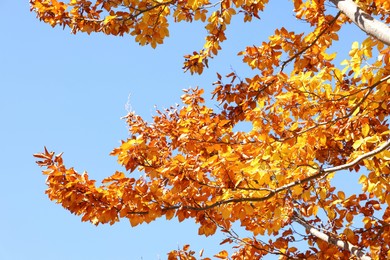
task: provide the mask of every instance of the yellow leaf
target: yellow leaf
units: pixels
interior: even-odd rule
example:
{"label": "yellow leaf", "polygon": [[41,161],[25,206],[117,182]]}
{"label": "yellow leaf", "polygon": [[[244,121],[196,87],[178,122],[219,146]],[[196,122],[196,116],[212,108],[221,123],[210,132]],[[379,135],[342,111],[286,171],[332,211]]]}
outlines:
{"label": "yellow leaf", "polygon": [[370,126],[368,124],[364,124],[362,127],[362,133],[365,138],[368,134],[370,130]]}
{"label": "yellow leaf", "polygon": [[353,43],[351,49],[354,50],[358,48],[359,47],[359,43],[356,41],[354,42]]}
{"label": "yellow leaf", "polygon": [[290,131],[293,131],[297,129],[299,125],[298,122],[297,122],[293,123],[294,124],[290,127]]}
{"label": "yellow leaf", "polygon": [[323,55],[324,59],[329,60],[329,61],[334,59],[336,57],[337,53],[335,52],[331,54],[323,53]]}
{"label": "yellow leaf", "polygon": [[181,163],[185,162],[185,159],[183,155],[179,154],[174,157],[174,158]]}
{"label": "yellow leaf", "polygon": [[[359,107],[356,109],[355,110],[352,115],[352,116],[356,116],[360,111],[360,107]],[[355,75],[357,74],[356,72]]]}
{"label": "yellow leaf", "polygon": [[356,151],[361,145],[362,144],[364,143],[364,139],[360,139],[360,140],[355,141],[353,145],[353,147]]}
{"label": "yellow leaf", "polygon": [[319,195],[321,200],[325,200],[327,196],[327,194],[326,189],[322,188],[319,192]]}
{"label": "yellow leaf", "polygon": [[382,159],[388,161],[390,160],[390,151],[388,150],[386,150],[382,152]]}
{"label": "yellow leaf", "polygon": [[368,182],[368,185],[367,192],[372,192],[377,185],[377,183]]}
{"label": "yellow leaf", "polygon": [[379,137],[375,135],[375,136],[365,138],[365,141],[369,143],[375,143],[379,141],[380,141]]}
{"label": "yellow leaf", "polygon": [[365,183],[367,180],[367,176],[365,175],[361,175],[361,177],[360,177],[358,182],[361,184]]}
{"label": "yellow leaf", "polygon": [[[349,65],[349,61],[345,59],[346,60],[344,60],[339,64],[344,65],[346,66]],[[343,73],[346,71],[341,72]]]}
{"label": "yellow leaf", "polygon": [[309,201],[311,195],[309,190],[305,190],[302,194],[302,199],[307,202],[308,201]]}
{"label": "yellow leaf", "polygon": [[218,124],[218,126],[222,127],[230,123],[230,120],[221,120]]}
{"label": "yellow leaf", "polygon": [[301,195],[303,191],[303,188],[300,186],[294,186],[296,187],[292,188],[293,194],[296,195]]}
{"label": "yellow leaf", "polygon": [[325,135],[321,135],[320,138],[320,144],[324,146],[326,146],[326,143],[327,139]]}
{"label": "yellow leaf", "polygon": [[317,205],[313,205],[312,209],[312,213],[315,217],[317,215],[319,207]]}
{"label": "yellow leaf", "polygon": [[110,15],[108,16],[104,19],[103,25],[104,24],[105,25],[109,23],[109,22],[117,17],[116,15]]}

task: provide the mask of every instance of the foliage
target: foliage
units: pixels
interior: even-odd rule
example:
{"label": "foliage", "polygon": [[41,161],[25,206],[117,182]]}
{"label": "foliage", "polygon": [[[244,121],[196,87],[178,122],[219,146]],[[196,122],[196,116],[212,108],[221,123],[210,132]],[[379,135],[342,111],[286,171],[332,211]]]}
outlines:
{"label": "foliage", "polygon": [[[199,225],[199,235],[213,235],[218,228],[227,234],[227,239],[221,243],[237,243],[237,250],[230,257],[225,250],[214,256],[221,259],[257,259],[268,254],[278,255],[283,259],[348,259],[352,257],[364,259],[390,259],[390,150],[388,117],[390,112],[390,48],[373,35],[352,45],[348,58],[338,66],[333,63],[337,53],[329,53],[329,49],[338,38],[340,29],[352,21],[340,12],[335,15],[330,14],[326,7],[331,5],[320,0],[307,1],[293,0],[295,17],[310,24],[312,31],[308,33],[298,33],[281,28],[259,46],[250,46],[240,53],[244,63],[258,72],[254,77],[242,79],[234,71],[225,77],[218,74],[212,93],[220,108],[216,110],[206,106],[201,88],[186,90],[182,98],[182,106],[158,111],[152,122],[146,122],[133,112],[125,116],[131,136],[111,153],[126,170],[126,174],[118,171],[97,186],[87,173],[79,174],[72,168],[65,167],[61,156],[48,151],[36,155],[47,176],[47,196],[73,213],[82,216],[82,221],[113,224],[121,218],[128,218],[132,227],[164,216],[168,219],[176,218],[180,221],[192,217]],[[259,17],[266,6],[268,0],[224,0],[214,3],[204,0],[140,0],[97,0],[93,2],[85,0],[72,0],[68,3],[51,0],[30,0],[31,8],[40,19],[54,26],[58,25],[71,28],[73,32],[99,32],[116,35],[131,34],[142,45],[149,44],[154,48],[168,36],[169,16],[175,22],[199,20],[205,23],[208,35],[203,49],[186,56],[184,68],[192,73],[201,73],[211,57],[218,54],[232,16],[241,14],[247,22]],[[356,11],[364,11],[366,15],[373,15],[386,23],[390,22],[390,3],[382,0],[361,0]],[[333,186],[331,180],[336,175],[358,175],[361,192],[348,196],[339,188]],[[293,246],[297,238],[292,223],[303,225],[308,232],[304,237],[308,246],[304,249]],[[168,259],[195,259],[195,255],[186,244],[183,249],[169,252]],[[246,238],[239,238],[230,227],[237,221],[254,236]],[[241,122],[250,122],[252,126],[249,131],[238,131],[236,125]],[[135,170],[145,172],[143,177],[131,177]],[[260,239],[262,235],[271,235],[272,239],[266,242]]]}

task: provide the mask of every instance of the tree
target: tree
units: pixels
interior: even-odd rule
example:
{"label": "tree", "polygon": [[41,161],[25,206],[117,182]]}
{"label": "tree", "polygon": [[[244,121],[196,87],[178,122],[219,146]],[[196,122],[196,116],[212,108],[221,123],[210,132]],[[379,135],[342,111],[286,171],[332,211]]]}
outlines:
{"label": "tree", "polygon": [[[309,33],[296,33],[280,27],[261,46],[250,46],[240,53],[245,64],[259,73],[249,78],[242,78],[234,72],[223,77],[218,74],[212,94],[219,106],[216,110],[206,105],[200,88],[186,90],[182,98],[182,105],[162,111],[157,110],[152,122],[147,122],[133,112],[125,116],[131,136],[111,152],[128,173],[117,171],[97,186],[86,172],[80,174],[63,164],[62,155],[47,151],[34,155],[47,178],[47,196],[76,215],[82,215],[82,221],[113,224],[121,218],[127,218],[132,226],[150,222],[160,217],[184,219],[193,218],[199,225],[199,235],[213,235],[219,227],[228,236],[222,243],[237,243],[237,250],[230,257],[225,250],[214,256],[223,259],[258,259],[267,254],[279,255],[283,259],[390,259],[390,138],[388,121],[390,110],[390,27],[390,2],[382,0],[363,0],[355,3],[351,0],[309,1],[293,0],[295,18],[309,23],[312,29]],[[150,44],[154,48],[169,35],[169,16],[175,22],[201,20],[208,32],[203,49],[185,57],[184,69],[199,74],[208,66],[208,60],[218,54],[232,16],[241,14],[248,23],[266,10],[267,0],[223,0],[213,3],[206,0],[145,0],[141,1],[129,0],[72,0],[68,3],[52,0],[30,0],[31,9],[37,13],[38,18],[54,26],[70,27],[73,32],[99,32],[116,35],[132,34],[140,45]],[[337,66],[333,63],[337,53],[330,53],[329,49],[338,38],[342,27],[353,21],[368,37],[363,41],[352,45],[348,58]],[[330,183],[333,177],[339,174],[360,176],[357,186],[362,190],[350,196]],[[306,229],[307,249],[293,247],[297,239],[293,224],[298,224]],[[187,245],[181,250],[173,250],[168,255],[168,259],[195,259],[194,253]],[[234,222],[238,222],[254,236],[246,238],[238,237],[231,228]],[[239,122],[250,122],[252,127],[248,131],[239,130]],[[130,174],[136,170],[143,171],[146,176],[137,178]],[[273,238],[267,242],[260,240],[265,233]],[[334,15],[328,9],[335,7],[340,11]]]}

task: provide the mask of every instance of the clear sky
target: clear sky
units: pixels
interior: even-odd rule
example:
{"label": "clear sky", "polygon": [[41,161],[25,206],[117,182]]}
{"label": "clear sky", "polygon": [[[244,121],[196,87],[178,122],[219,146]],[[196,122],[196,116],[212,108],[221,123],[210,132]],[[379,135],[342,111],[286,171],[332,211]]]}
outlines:
{"label": "clear sky", "polygon": [[[253,74],[235,54],[249,45],[259,44],[278,27],[284,25],[289,29],[305,25],[294,22],[292,15],[292,4],[283,1],[283,7],[272,4],[262,16],[262,20],[251,24],[243,24],[237,19],[233,20],[232,27],[227,31],[228,41],[224,43],[222,53],[209,63],[210,68],[199,77],[182,72],[183,56],[203,47],[205,32],[202,25],[182,23],[171,28],[171,37],[155,50],[149,47],[140,47],[131,36],[117,37],[96,34],[89,36],[85,34],[71,35],[68,29],[54,28],[37,20],[34,13],[30,13],[28,1],[0,0],[0,28],[2,36],[0,42],[0,145],[0,174],[1,178],[0,201],[1,208],[0,221],[0,259],[8,260],[91,259],[165,259],[167,252],[189,243],[196,252],[204,247],[206,256],[212,256],[222,249],[218,246],[224,235],[217,235],[211,238],[197,236],[197,228],[193,221],[177,222],[160,220],[153,223],[132,228],[125,219],[111,227],[80,222],[80,217],[72,215],[60,206],[48,200],[45,194],[45,179],[31,154],[43,151],[43,145],[56,152],[64,152],[65,165],[72,166],[79,172],[87,170],[91,178],[99,180],[121,169],[114,158],[107,154],[128,136],[125,122],[119,118],[127,113],[125,105],[129,102],[133,110],[147,119],[154,115],[154,106],[163,108],[180,102],[183,88],[201,86],[210,94],[217,70],[222,75],[229,73],[233,69],[245,76]],[[353,38],[347,35],[364,34],[358,31],[345,32],[347,41],[340,45],[343,52],[349,48]]]}

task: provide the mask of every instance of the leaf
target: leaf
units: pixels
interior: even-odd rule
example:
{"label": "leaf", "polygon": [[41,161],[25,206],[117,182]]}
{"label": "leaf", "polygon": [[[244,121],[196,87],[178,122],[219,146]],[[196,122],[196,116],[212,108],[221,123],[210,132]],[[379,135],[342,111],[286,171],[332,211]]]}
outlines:
{"label": "leaf", "polygon": [[362,139],[355,141],[352,147],[356,150],[364,143],[365,143],[366,140]]}
{"label": "leaf", "polygon": [[367,176],[365,175],[361,175],[359,179],[359,183],[365,183],[367,180]]}
{"label": "leaf", "polygon": [[183,155],[179,154],[174,157],[175,159],[176,160],[181,163],[184,163],[186,161]]}
{"label": "leaf", "polygon": [[221,259],[227,259],[228,255],[228,252],[225,250],[223,250],[218,253],[219,254],[214,255],[214,257]]}
{"label": "leaf", "polygon": [[350,212],[349,211],[346,215],[346,219],[348,222],[352,222],[354,217],[352,213]]}
{"label": "leaf", "polygon": [[376,143],[380,141],[379,137],[376,135],[374,136],[373,136],[365,138],[365,142],[372,143]]}
{"label": "leaf", "polygon": [[326,190],[322,188],[321,190],[320,188],[319,195],[321,200],[325,200],[327,196],[327,194]]}
{"label": "leaf", "polygon": [[345,200],[345,193],[342,191],[338,191],[338,195],[337,193],[338,197],[342,200]]}
{"label": "leaf", "polygon": [[298,122],[296,122],[290,127],[290,131],[293,131],[297,129],[299,125]]}
{"label": "leaf", "polygon": [[106,25],[112,21],[113,20],[117,18],[117,16],[115,15],[111,15],[107,16],[104,20],[103,24]]}
{"label": "leaf", "polygon": [[231,208],[227,206],[223,208],[222,211],[222,218],[227,219],[230,217],[231,213]]}
{"label": "leaf", "polygon": [[367,136],[370,130],[370,126],[368,124],[364,124],[362,127],[362,133],[364,137],[368,137]]}
{"label": "leaf", "polygon": [[390,160],[390,151],[388,150],[384,150],[386,151],[383,151],[381,155],[382,155],[382,159],[388,161]]}

